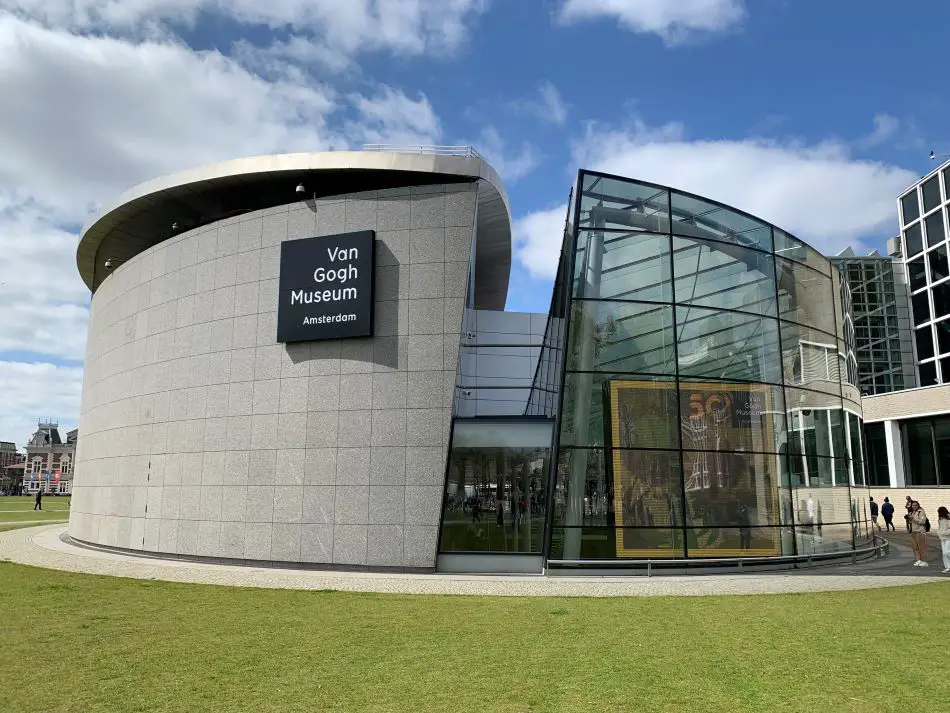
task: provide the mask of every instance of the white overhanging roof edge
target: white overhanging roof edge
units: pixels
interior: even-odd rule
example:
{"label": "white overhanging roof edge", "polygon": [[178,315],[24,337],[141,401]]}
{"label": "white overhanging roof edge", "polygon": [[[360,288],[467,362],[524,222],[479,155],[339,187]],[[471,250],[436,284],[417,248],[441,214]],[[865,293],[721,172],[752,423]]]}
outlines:
{"label": "white overhanging roof edge", "polygon": [[77,261],[80,273],[87,285],[92,286],[92,276],[86,274],[99,245],[106,235],[96,230],[96,225],[132,202],[182,186],[213,183],[217,180],[239,176],[269,173],[333,170],[397,171],[448,175],[484,180],[496,195],[491,197],[502,202],[508,217],[509,230],[508,240],[510,245],[510,229],[511,213],[507,195],[500,176],[492,166],[479,157],[390,151],[321,151],[268,155],[235,159],[200,166],[146,181],[133,187],[102,207],[83,227],[77,249]]}

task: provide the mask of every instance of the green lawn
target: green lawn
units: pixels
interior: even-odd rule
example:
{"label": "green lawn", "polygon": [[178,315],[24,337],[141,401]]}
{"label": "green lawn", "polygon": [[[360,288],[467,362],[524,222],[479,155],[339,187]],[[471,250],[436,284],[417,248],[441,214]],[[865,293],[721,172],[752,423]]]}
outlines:
{"label": "green lawn", "polygon": [[60,510],[54,511],[45,509],[42,511],[4,512],[0,512],[0,524],[21,522],[28,521],[35,521],[48,520],[52,521],[63,520],[68,520],[69,514],[69,510]]}
{"label": "green lawn", "polygon": [[[942,710],[950,693],[943,653],[950,636],[950,584],[827,594],[717,598],[585,599],[434,597],[242,589],[89,576],[0,563],[0,638],[5,656],[0,673],[0,711],[35,711],[325,711],[663,711],[742,712],[805,711],[906,711],[909,698],[922,710]],[[38,667],[56,661],[57,677],[38,682]]]}
{"label": "green lawn", "polygon": [[[0,496],[0,511],[15,510],[32,511],[36,499],[32,496]],[[69,496],[54,496],[46,495],[42,501],[42,506],[44,510],[64,510],[68,511],[70,502]]]}
{"label": "green lawn", "polygon": [[0,500],[0,525],[35,520],[63,521],[68,519],[70,499],[66,497],[44,497],[42,503],[43,511],[34,511],[34,498],[30,496],[17,497],[3,496]]}
{"label": "green lawn", "polygon": [[[31,527],[37,527],[44,523],[35,523],[31,522],[19,523],[14,523],[2,522],[0,525],[0,532]],[[61,523],[65,524],[69,520],[63,519],[50,519],[49,524]]]}

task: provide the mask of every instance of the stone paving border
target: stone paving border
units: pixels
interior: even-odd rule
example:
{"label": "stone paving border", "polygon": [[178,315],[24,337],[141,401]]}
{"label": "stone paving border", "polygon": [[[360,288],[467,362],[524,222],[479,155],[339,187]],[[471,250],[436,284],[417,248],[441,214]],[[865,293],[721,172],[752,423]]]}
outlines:
{"label": "stone paving border", "polygon": [[[60,524],[26,528],[0,533],[0,558],[27,565],[84,573],[176,582],[250,587],[414,594],[515,596],[567,596],[572,597],[741,595],[836,591],[900,586],[948,579],[941,575],[893,574],[883,572],[863,574],[851,567],[849,574],[781,573],[635,577],[566,577],[329,572],[309,570],[271,569],[147,558],[82,548],[59,539],[67,529]],[[904,553],[895,555],[900,565],[910,562]]]}

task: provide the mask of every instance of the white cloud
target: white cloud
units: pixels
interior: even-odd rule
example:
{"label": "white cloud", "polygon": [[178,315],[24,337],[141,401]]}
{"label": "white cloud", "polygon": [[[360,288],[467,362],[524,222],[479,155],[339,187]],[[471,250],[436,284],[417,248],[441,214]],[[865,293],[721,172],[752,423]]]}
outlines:
{"label": "white cloud", "polygon": [[545,116],[554,123],[559,125],[563,125],[567,117],[568,109],[556,87],[551,83],[547,81],[542,83],[540,88],[541,100],[541,105],[545,112]]}
{"label": "white cloud", "polygon": [[621,27],[638,34],[655,34],[662,38],[666,45],[673,46],[687,41],[698,33],[721,33],[731,30],[744,20],[746,13],[743,0],[565,0],[558,15],[559,20],[566,24],[589,20],[615,19]]}
{"label": "white cloud", "polygon": [[514,221],[513,232],[515,259],[521,262],[533,278],[544,279],[553,279],[556,273],[564,231],[567,206],[562,205],[534,212]]}
{"label": "white cloud", "polygon": [[[198,52],[169,37],[138,39],[78,34],[25,21],[0,9],[0,95],[5,98],[0,116],[0,255],[0,305],[3,309],[4,329],[0,331],[0,359],[20,366],[5,366],[7,379],[17,378],[22,397],[0,399],[0,427],[20,430],[37,416],[49,415],[65,420],[78,418],[78,399],[58,401],[63,374],[79,373],[78,367],[56,367],[57,362],[82,361],[90,295],[79,279],[75,264],[76,232],[94,207],[140,181],[202,163],[243,156],[287,151],[343,148],[366,141],[429,142],[441,134],[440,122],[426,96],[409,97],[397,89],[379,85],[369,96],[324,85],[292,66],[275,61],[266,77],[217,52]],[[134,12],[148,2],[103,5],[103,12]],[[58,3],[35,3],[35,8],[56,11]],[[20,434],[0,432],[0,438],[24,438]]]}
{"label": "white cloud", "polygon": [[202,12],[225,17],[245,25],[264,25],[274,29],[289,29],[294,33],[290,41],[279,43],[275,50],[288,58],[295,56],[327,60],[336,65],[360,51],[387,51],[399,55],[416,56],[431,52],[452,52],[468,37],[466,23],[484,11],[488,0],[273,0],[263,2],[259,0],[0,0],[0,7],[52,27],[87,30],[105,30],[113,34],[152,35],[164,31],[167,35],[175,25],[192,26]]}
{"label": "white cloud", "polygon": [[540,161],[540,157],[536,147],[524,141],[519,150],[513,154],[509,153],[505,143],[494,126],[488,126],[481,131],[475,148],[495,169],[506,182],[513,183],[527,175],[536,168]]}
{"label": "white cloud", "polygon": [[54,225],[47,215],[52,209],[32,202],[21,202],[0,190],[0,253],[4,256],[0,263],[0,302],[3,306],[3,327],[0,331],[0,352],[35,352],[79,361],[83,354],[88,316],[88,291],[78,278],[75,265],[76,236]]}
{"label": "white cloud", "polygon": [[546,122],[561,126],[565,123],[569,109],[568,105],[564,102],[557,88],[550,81],[544,81],[539,85],[536,96],[507,104],[514,113],[527,114]]}
{"label": "white cloud", "polygon": [[[630,127],[618,130],[592,124],[574,146],[574,162],[581,167],[671,186],[732,205],[786,229],[827,254],[835,254],[847,246],[880,239],[896,231],[895,197],[916,179],[916,174],[900,167],[852,158],[847,145],[836,140],[810,144],[759,139],[731,140],[687,140],[683,126],[675,122],[652,128],[636,120]],[[554,275],[561,238],[555,224],[564,220],[564,206],[527,215],[516,223],[516,255],[533,275],[550,278]]]}
{"label": "white cloud", "polygon": [[866,149],[881,145],[893,137],[901,127],[900,121],[896,118],[886,113],[881,113],[874,116],[873,120],[874,126],[873,130],[867,135],[858,140],[855,144],[860,148]]}
{"label": "white cloud", "polygon": [[319,149],[333,143],[326,128],[326,116],[336,108],[334,92],[322,85],[284,79],[272,83],[252,74],[232,60],[216,52],[196,53],[181,45],[151,42],[136,44],[112,38],[82,37],[21,22],[9,16],[0,17],[0,95],[8,97],[0,116],[0,184],[13,184],[29,196],[42,196],[68,221],[83,217],[92,204],[139,181],[199,163],[284,149]]}
{"label": "white cloud", "polygon": [[412,99],[401,92],[385,86],[380,93],[372,97],[354,95],[349,98],[360,119],[347,123],[347,134],[355,143],[380,143],[404,145],[430,145],[439,143],[442,133],[441,124],[426,96],[421,94],[419,99]]}
{"label": "white cloud", "polygon": [[82,369],[78,367],[58,367],[50,363],[26,363],[11,361],[0,361],[0,391],[3,395],[3,406],[0,410],[0,439],[14,441],[21,450],[35,430],[37,419],[60,419],[60,434],[64,438],[67,431],[75,427],[78,419],[82,378]]}

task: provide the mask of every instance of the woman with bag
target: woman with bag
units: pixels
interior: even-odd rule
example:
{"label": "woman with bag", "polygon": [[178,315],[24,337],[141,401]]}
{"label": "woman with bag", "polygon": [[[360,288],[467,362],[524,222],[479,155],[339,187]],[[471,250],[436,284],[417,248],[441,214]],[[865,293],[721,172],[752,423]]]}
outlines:
{"label": "woman with bag", "polygon": [[917,501],[912,501],[910,513],[908,521],[911,527],[911,536],[913,543],[916,560],[913,566],[924,567],[928,567],[929,565],[926,560],[926,533],[929,528],[929,524],[925,513]]}

